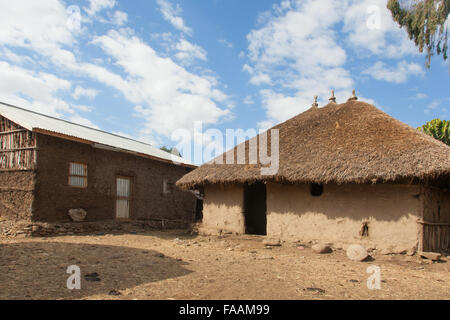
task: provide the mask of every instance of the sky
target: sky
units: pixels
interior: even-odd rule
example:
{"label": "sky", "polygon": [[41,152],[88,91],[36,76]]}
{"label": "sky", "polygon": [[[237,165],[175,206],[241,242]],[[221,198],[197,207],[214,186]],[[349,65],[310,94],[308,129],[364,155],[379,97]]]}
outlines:
{"label": "sky", "polygon": [[[81,1],[43,0],[0,0],[0,101],[149,143],[158,147],[179,145],[179,132],[192,133],[204,132],[202,147],[219,143],[205,130],[212,129],[225,133],[226,129],[263,130],[307,110],[317,94],[319,106],[325,105],[334,88],[338,103],[346,102],[354,88],[359,99],[371,103],[390,115],[416,128],[435,118],[450,119],[450,67],[440,56],[433,57],[430,70],[425,68],[425,58],[408,38],[405,30],[399,28],[386,8],[386,0],[293,0],[289,1],[243,0],[85,0]],[[206,156],[193,162],[200,163],[210,159]]]}

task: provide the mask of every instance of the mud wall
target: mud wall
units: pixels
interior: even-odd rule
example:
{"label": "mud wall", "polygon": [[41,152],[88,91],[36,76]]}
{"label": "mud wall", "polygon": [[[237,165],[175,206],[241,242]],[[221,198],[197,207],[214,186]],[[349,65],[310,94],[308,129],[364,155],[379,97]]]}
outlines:
{"label": "mud wall", "polygon": [[[360,243],[364,245],[392,251],[398,251],[409,250],[417,246],[421,227],[417,222],[421,216],[419,196],[420,192],[420,186],[392,185],[385,184],[371,185],[325,185],[323,195],[315,197],[310,194],[309,185],[290,186],[272,183],[267,183],[267,229],[268,236],[289,240],[330,242],[336,245],[344,247],[352,243]],[[368,235],[364,236],[359,235],[364,221],[368,223]]]}
{"label": "mud wall", "polygon": [[207,185],[204,190],[205,196],[203,202],[203,216],[202,225],[199,229],[200,232],[209,234],[213,234],[221,232],[232,232],[241,234],[245,232],[245,224],[243,210],[244,203],[243,194],[243,187],[239,185]]}
{"label": "mud wall", "polygon": [[[38,148],[34,212],[33,219],[37,221],[64,221],[68,219],[67,213],[70,208],[83,208],[88,212],[87,221],[115,219],[116,188],[116,177],[120,175],[132,178],[132,190],[131,219],[148,219],[157,218],[193,220],[196,199],[191,193],[182,191],[174,186],[172,191],[168,193],[163,193],[163,181],[167,180],[173,184],[191,169],[142,157],[124,153],[94,148],[90,145],[40,134],[38,138]],[[68,186],[69,162],[76,162],[87,164],[88,176],[88,185],[86,189]]]}
{"label": "mud wall", "polygon": [[13,169],[9,170],[0,170],[0,220],[31,220],[34,195],[33,197],[33,190],[35,174],[33,170],[16,170]]}

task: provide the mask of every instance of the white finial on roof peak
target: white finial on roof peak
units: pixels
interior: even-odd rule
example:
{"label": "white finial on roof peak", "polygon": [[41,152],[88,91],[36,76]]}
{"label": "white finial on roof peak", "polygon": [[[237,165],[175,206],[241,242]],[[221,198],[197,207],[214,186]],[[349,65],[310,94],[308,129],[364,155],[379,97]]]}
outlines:
{"label": "white finial on roof peak", "polygon": [[358,98],[355,93],[355,89],[353,89],[352,94],[352,96],[347,100],[350,101],[356,101]]}
{"label": "white finial on roof peak", "polygon": [[334,90],[331,90],[331,97],[329,99],[330,102],[332,102],[336,103],[336,98],[334,94]]}
{"label": "white finial on roof peak", "polygon": [[317,102],[318,96],[314,96],[314,101],[312,105],[312,108],[317,108],[318,107],[318,103]]}

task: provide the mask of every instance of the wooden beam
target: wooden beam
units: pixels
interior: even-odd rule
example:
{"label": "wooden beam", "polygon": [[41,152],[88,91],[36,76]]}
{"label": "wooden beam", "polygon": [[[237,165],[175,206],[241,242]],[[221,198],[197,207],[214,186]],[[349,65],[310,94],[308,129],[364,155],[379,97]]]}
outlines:
{"label": "wooden beam", "polygon": [[0,132],[0,135],[4,135],[8,134],[22,132],[26,132],[30,130],[24,129],[17,129],[19,130],[6,131]]}
{"label": "wooden beam", "polygon": [[0,152],[12,152],[26,150],[35,150],[38,148],[36,147],[26,147],[22,148],[16,148],[8,149],[0,150]]}
{"label": "wooden beam", "polygon": [[38,128],[34,128],[33,131],[34,132],[40,133],[46,135],[52,136],[63,139],[73,141],[82,143],[87,144],[92,144],[93,142],[89,140],[87,140],[80,138],[68,135],[55,132],[43,129]]}
{"label": "wooden beam", "polygon": [[430,222],[419,220],[420,221],[416,221],[420,224],[424,225],[439,226],[450,226],[450,222]]}

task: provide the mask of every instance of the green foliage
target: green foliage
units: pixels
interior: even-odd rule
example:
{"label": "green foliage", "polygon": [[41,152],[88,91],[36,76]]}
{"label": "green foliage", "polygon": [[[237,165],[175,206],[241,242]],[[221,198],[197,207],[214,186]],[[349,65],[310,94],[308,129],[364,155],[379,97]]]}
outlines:
{"label": "green foliage", "polygon": [[444,60],[447,60],[447,48],[448,32],[445,22],[449,14],[450,8],[450,0],[389,0],[387,6],[391,13],[393,18],[401,27],[405,27],[410,39],[414,41],[421,53],[425,47],[427,52],[426,63],[426,67],[429,68],[432,55],[435,53],[438,55],[442,54]]}
{"label": "green foliage", "polygon": [[438,119],[434,119],[434,120],[428,122],[424,125],[423,126],[418,128],[418,130],[422,131],[438,140],[439,140],[450,146],[450,121],[442,120]]}
{"label": "green foliage", "polygon": [[165,146],[161,147],[160,149],[169,153],[171,153],[180,157],[181,157],[181,153],[176,149],[178,148],[170,148],[170,149]]}

